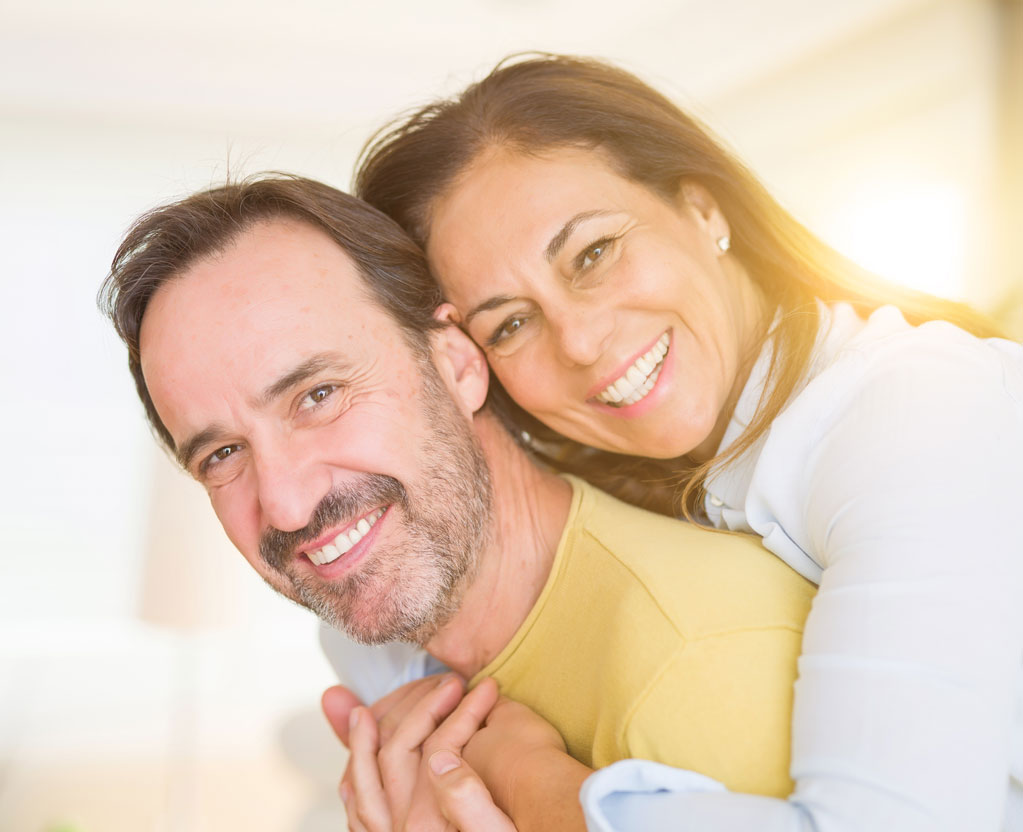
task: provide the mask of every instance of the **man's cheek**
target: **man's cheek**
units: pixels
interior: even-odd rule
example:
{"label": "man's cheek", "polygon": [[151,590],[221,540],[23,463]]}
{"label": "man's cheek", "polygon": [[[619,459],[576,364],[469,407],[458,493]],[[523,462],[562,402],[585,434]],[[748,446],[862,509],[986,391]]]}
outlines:
{"label": "man's cheek", "polygon": [[253,567],[260,571],[261,560],[259,554],[259,532],[258,511],[246,510],[234,500],[229,499],[227,495],[214,492],[210,494],[211,505],[229,540]]}

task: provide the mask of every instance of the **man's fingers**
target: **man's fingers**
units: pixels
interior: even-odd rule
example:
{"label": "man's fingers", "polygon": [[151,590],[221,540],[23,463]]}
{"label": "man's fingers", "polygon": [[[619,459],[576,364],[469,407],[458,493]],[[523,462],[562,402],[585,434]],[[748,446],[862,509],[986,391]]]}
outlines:
{"label": "man's fingers", "polygon": [[423,745],[423,752],[427,756],[442,748],[455,749],[459,751],[473,736],[483,724],[499,698],[497,686],[493,679],[487,677],[471,691],[464,696],[458,705]]}
{"label": "man's fingers", "polygon": [[342,780],[339,786],[338,792],[344,806],[346,815],[347,825],[349,832],[367,832],[366,828],[359,819],[356,801],[351,785],[343,780]]}
{"label": "man's fingers", "polygon": [[480,778],[455,752],[449,749],[439,749],[428,758],[429,774],[441,812],[451,825],[461,832],[516,832],[514,824],[494,803],[492,797]]}
{"label": "man's fingers", "polygon": [[395,723],[388,719],[390,729],[387,735],[383,726],[380,727],[380,743],[382,753],[389,748],[404,752],[417,750],[451,712],[459,705],[464,689],[462,682],[458,677],[452,676],[445,679],[435,688],[416,700],[402,713],[400,722]]}
{"label": "man's fingers", "polygon": [[434,688],[445,677],[442,675],[429,675],[400,686],[389,692],[370,706],[374,716],[378,721],[388,713],[398,707],[408,698],[417,699],[425,692]]}
{"label": "man's fingers", "polygon": [[386,741],[381,738],[380,750],[377,756],[381,781],[388,800],[392,819],[397,827],[402,827],[409,812],[421,762],[421,746],[448,714],[455,708],[462,696],[463,689],[461,680],[455,676],[444,680],[434,689],[414,703]]}
{"label": "man's fingers", "polygon": [[[362,706],[352,709],[349,729],[350,751],[349,769],[351,788],[354,798],[346,802],[346,808],[354,804],[354,814],[358,823],[370,832],[390,832],[392,825],[388,802],[382,786],[377,760],[378,738],[376,722],[369,710]],[[342,798],[347,783],[342,780]]]}
{"label": "man's fingers", "polygon": [[325,690],[321,698],[321,708],[335,734],[344,745],[348,747],[348,730],[350,715],[352,710],[362,704],[358,698],[347,688],[341,685],[336,685]]}
{"label": "man's fingers", "polygon": [[399,725],[403,723],[407,715],[426,698],[432,695],[434,691],[453,680],[457,682],[460,688],[464,688],[459,677],[454,674],[442,674],[424,678],[398,688],[373,705],[371,709],[377,720],[381,745],[387,743]]}

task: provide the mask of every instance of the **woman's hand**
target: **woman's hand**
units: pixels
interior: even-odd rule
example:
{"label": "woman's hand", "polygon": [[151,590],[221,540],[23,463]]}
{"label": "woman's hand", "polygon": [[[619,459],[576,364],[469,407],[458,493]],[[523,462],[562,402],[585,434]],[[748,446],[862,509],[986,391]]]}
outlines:
{"label": "woman's hand", "polygon": [[[487,816],[489,809],[480,788],[485,786],[497,807],[509,815],[517,828],[523,832],[557,829],[561,832],[586,829],[578,795],[582,783],[592,771],[568,755],[564,742],[555,728],[529,708],[512,700],[501,698],[487,716],[484,727],[468,739],[462,754],[466,764],[451,772],[449,782],[436,777],[437,801],[451,821]],[[480,778],[479,787],[471,781],[474,774]],[[467,831],[476,832],[474,827],[461,827]]]}

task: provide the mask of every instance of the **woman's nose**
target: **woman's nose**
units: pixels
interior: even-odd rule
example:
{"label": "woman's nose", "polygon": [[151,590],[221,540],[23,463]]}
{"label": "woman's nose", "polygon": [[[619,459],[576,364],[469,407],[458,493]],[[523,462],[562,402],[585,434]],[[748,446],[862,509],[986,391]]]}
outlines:
{"label": "woman's nose", "polygon": [[591,365],[604,353],[614,328],[614,311],[593,305],[574,303],[561,310],[554,316],[548,315],[548,320],[553,330],[560,359],[567,366]]}

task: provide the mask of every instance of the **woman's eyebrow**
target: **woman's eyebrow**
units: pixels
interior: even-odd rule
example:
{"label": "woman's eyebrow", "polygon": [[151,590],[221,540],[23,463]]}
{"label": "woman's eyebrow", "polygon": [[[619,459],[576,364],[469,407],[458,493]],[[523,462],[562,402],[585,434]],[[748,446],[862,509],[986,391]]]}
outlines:
{"label": "woman's eyebrow", "polygon": [[[578,213],[569,219],[551,239],[544,252],[545,259],[550,263],[556,258],[572,234],[581,223],[596,217],[612,215],[618,212],[602,209],[596,209]],[[473,319],[480,313],[492,310],[515,300],[513,296],[500,295],[491,297],[474,306],[465,316],[463,326],[468,327]]]}
{"label": "woman's eyebrow", "polygon": [[462,326],[467,328],[473,319],[479,314],[499,307],[507,303],[514,301],[515,297],[504,295],[500,295],[491,297],[474,306],[466,315]]}
{"label": "woman's eyebrow", "polygon": [[616,212],[598,209],[578,213],[568,220],[549,242],[543,254],[548,262],[553,262],[579,224],[595,217],[609,215]]}

